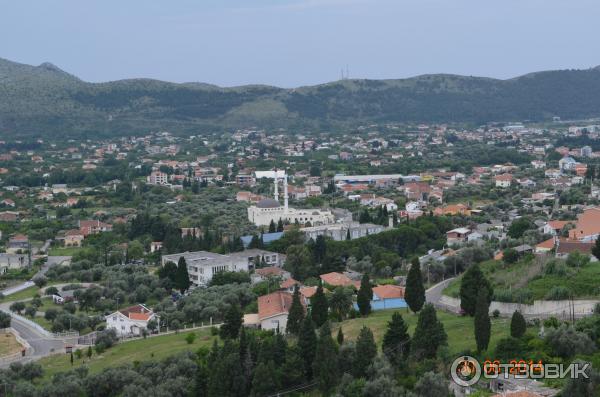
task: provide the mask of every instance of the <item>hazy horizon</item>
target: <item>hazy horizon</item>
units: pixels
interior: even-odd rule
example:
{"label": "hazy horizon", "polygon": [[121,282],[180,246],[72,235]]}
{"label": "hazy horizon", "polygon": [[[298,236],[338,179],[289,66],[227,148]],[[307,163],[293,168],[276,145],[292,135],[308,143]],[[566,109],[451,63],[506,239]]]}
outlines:
{"label": "hazy horizon", "polygon": [[492,4],[473,0],[457,0],[451,3],[441,0],[260,0],[253,1],[231,0],[179,1],[173,4],[146,3],[139,0],[120,2],[113,0],[85,4],[76,0],[59,0],[48,2],[0,0],[3,10],[0,16],[0,35],[9,38],[0,47],[0,57],[22,63],[36,65],[47,61],[85,81],[100,82],[132,78],[149,78],[177,82],[199,82],[225,86],[264,84],[282,87],[296,87],[338,80],[347,65],[350,78],[385,79],[405,78],[423,74],[445,73],[506,79],[532,72],[557,69],[585,69],[600,65],[600,45],[595,38],[595,11],[600,11],[600,5],[590,0],[576,0],[568,4],[554,0],[509,0]]}

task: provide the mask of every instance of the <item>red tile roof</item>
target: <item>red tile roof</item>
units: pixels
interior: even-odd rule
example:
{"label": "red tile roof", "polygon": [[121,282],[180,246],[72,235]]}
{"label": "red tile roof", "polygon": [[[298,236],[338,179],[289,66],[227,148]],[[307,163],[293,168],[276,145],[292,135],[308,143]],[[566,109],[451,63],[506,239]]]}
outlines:
{"label": "red tile roof", "polygon": [[259,320],[260,320],[282,314],[288,314],[292,303],[292,294],[282,291],[278,291],[273,293],[258,297],[258,310]]}
{"label": "red tile roof", "polygon": [[373,287],[373,293],[381,299],[385,299],[402,298],[404,297],[404,287],[393,285],[381,285],[379,286]]}
{"label": "red tile roof", "polygon": [[347,286],[354,285],[353,281],[348,277],[342,273],[334,272],[323,274],[319,276],[323,282],[332,286]]}

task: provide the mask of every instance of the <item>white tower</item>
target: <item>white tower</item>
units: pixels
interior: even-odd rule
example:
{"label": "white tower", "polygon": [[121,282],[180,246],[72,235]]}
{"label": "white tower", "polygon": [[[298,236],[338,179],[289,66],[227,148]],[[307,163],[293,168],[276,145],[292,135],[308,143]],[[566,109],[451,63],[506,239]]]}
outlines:
{"label": "white tower", "polygon": [[278,180],[277,175],[275,175],[274,180],[274,198],[277,202],[279,200],[278,185]]}
{"label": "white tower", "polygon": [[288,211],[288,191],[287,174],[285,174],[283,179],[284,195],[284,213],[287,213]]}

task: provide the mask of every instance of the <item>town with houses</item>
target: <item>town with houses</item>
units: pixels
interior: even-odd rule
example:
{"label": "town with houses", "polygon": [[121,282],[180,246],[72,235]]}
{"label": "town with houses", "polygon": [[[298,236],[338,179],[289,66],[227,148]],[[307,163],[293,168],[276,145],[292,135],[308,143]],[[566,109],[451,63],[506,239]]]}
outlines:
{"label": "town with houses", "polygon": [[[143,358],[157,346],[172,343],[174,351],[186,350],[185,340],[194,349],[261,331],[255,338],[286,336],[300,363],[299,380],[323,382],[302,350],[308,332],[324,340],[324,326],[336,343],[335,354],[356,354],[371,340],[401,373],[420,373],[441,365],[440,351],[486,353],[512,359],[511,353],[557,359],[594,354],[599,322],[595,320],[600,300],[600,124],[569,125],[558,120],[545,124],[492,124],[467,129],[444,124],[394,125],[364,125],[349,133],[291,133],[250,128],[219,134],[181,136],[164,131],[105,140],[17,140],[0,142],[0,229],[1,233],[0,278],[5,293],[0,309],[9,314],[20,341],[11,361],[32,360],[55,372],[81,366],[102,365],[104,354],[137,344]],[[527,391],[527,396],[555,396],[564,385],[508,379],[474,387],[450,386],[454,395],[506,395],[497,393]],[[491,290],[485,312],[493,331],[480,346],[475,304],[465,305],[470,290]],[[548,335],[570,331],[590,345],[563,354]],[[405,356],[391,354],[385,347],[410,341],[414,356],[427,361],[426,368],[407,367]],[[259,368],[245,390],[254,388],[259,376],[271,377],[276,365],[271,361]],[[293,386],[279,370],[276,381],[265,394]],[[525,322],[522,334],[512,332],[516,314]],[[400,324],[400,336],[392,333],[398,322],[408,324],[412,338]],[[342,377],[327,387],[350,387]],[[432,326],[425,317],[437,313],[438,319]],[[432,331],[440,323],[443,338]],[[444,376],[436,380],[449,387]],[[357,372],[356,380],[368,372]]]}

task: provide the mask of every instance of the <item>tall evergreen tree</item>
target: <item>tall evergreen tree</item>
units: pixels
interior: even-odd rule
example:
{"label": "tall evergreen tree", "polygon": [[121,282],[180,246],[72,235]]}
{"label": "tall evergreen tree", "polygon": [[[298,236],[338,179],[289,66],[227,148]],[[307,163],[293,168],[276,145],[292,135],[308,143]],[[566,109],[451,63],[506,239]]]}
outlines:
{"label": "tall evergreen tree", "polygon": [[189,276],[186,262],[183,256],[179,258],[177,268],[177,272],[175,276],[176,281],[175,281],[177,289],[179,289],[182,294],[190,287],[191,283],[189,279]]}
{"label": "tall evergreen tree", "polygon": [[483,274],[478,264],[474,264],[465,272],[462,279],[459,293],[461,301],[461,309],[469,315],[474,317],[478,294],[480,289],[486,289],[488,304],[489,306],[493,292],[492,286]]}
{"label": "tall evergreen tree", "polygon": [[294,335],[298,335],[300,331],[302,321],[303,321],[305,313],[304,312],[304,307],[301,302],[300,298],[300,294],[299,290],[298,285],[295,285],[294,290],[291,307],[290,306],[288,317],[286,329],[287,332]]}
{"label": "tall evergreen tree", "polygon": [[383,338],[382,348],[383,352],[390,362],[392,364],[396,367],[400,367],[407,357],[410,350],[410,337],[408,333],[408,327],[399,312],[394,312],[391,319],[388,323],[386,331]]}
{"label": "tall evergreen tree", "polygon": [[348,227],[346,235],[346,241],[350,241],[351,239],[350,229]]}
{"label": "tall evergreen tree", "polygon": [[415,257],[412,261],[406,280],[405,299],[410,309],[415,313],[421,310],[425,302],[425,288],[424,288],[419,260]]}
{"label": "tall evergreen tree", "polygon": [[277,232],[283,232],[284,230],[284,225],[282,219],[280,218],[277,225]]}
{"label": "tall evergreen tree", "polygon": [[480,289],[478,295],[474,320],[474,330],[478,353],[484,351],[488,348],[491,332],[491,323],[489,315],[489,303],[486,289]]}
{"label": "tall evergreen tree", "polygon": [[337,337],[337,341],[340,346],[343,344],[344,340],[344,336],[343,331],[341,325],[338,330]]}
{"label": "tall evergreen tree", "polygon": [[220,336],[224,339],[235,339],[238,337],[241,326],[242,328],[243,319],[242,321],[243,315],[242,310],[238,304],[231,304],[227,310],[224,317],[224,321],[219,330]]}
{"label": "tall evergreen tree", "polygon": [[356,341],[355,352],[353,363],[354,376],[358,378],[362,377],[366,377],[368,368],[373,362],[377,354],[377,346],[375,342],[373,334],[370,328],[363,326]]}
{"label": "tall evergreen tree", "polygon": [[428,358],[435,358],[439,347],[447,344],[447,335],[442,324],[438,319],[433,305],[429,304],[425,304],[419,315],[416,327],[412,338],[411,347],[411,351],[417,359]]}
{"label": "tall evergreen tree", "polygon": [[327,322],[320,328],[320,335],[316,347],[315,358],[313,366],[313,372],[317,379],[320,391],[326,396],[330,394],[337,384],[339,379],[338,362],[338,353],[337,346],[331,335],[331,331]]}
{"label": "tall evergreen tree", "polygon": [[325,238],[323,235],[318,235],[315,241],[313,249],[313,256],[316,263],[321,264],[325,258],[326,257],[327,249]]}
{"label": "tall evergreen tree", "polygon": [[592,248],[591,252],[596,258],[600,260],[600,238],[597,238],[595,243],[593,247]]}
{"label": "tall evergreen tree", "polygon": [[269,233],[273,233],[277,230],[275,222],[272,219],[271,222],[270,222],[268,231]]}
{"label": "tall evergreen tree", "polygon": [[512,337],[516,338],[520,338],[525,334],[526,330],[526,322],[524,317],[519,311],[515,311],[512,316],[510,326],[510,333]]}
{"label": "tall evergreen tree", "polygon": [[252,381],[252,391],[251,396],[261,397],[272,394],[281,388],[280,379],[280,371],[278,371],[273,361],[269,361],[267,362],[260,362],[255,368]]}
{"label": "tall evergreen tree", "polygon": [[357,304],[359,308],[359,312],[364,316],[370,315],[371,309],[371,302],[373,294],[372,288],[368,274],[364,274],[362,278],[359,290],[357,294]]}
{"label": "tall evergreen tree", "polygon": [[315,356],[317,338],[313,322],[309,315],[302,321],[302,325],[298,341],[298,345],[303,362],[305,379],[312,379],[312,367]]}
{"label": "tall evergreen tree", "polygon": [[315,293],[311,299],[311,317],[317,327],[321,327],[328,319],[328,302],[323,290],[322,283],[320,282]]}
{"label": "tall evergreen tree", "polygon": [[226,341],[222,348],[217,348],[218,352],[215,357],[214,351],[209,355],[214,358],[210,360],[210,376],[208,384],[208,397],[220,397],[224,396],[237,397],[242,397],[247,395],[246,386],[246,380],[244,376],[237,347],[231,341]]}

